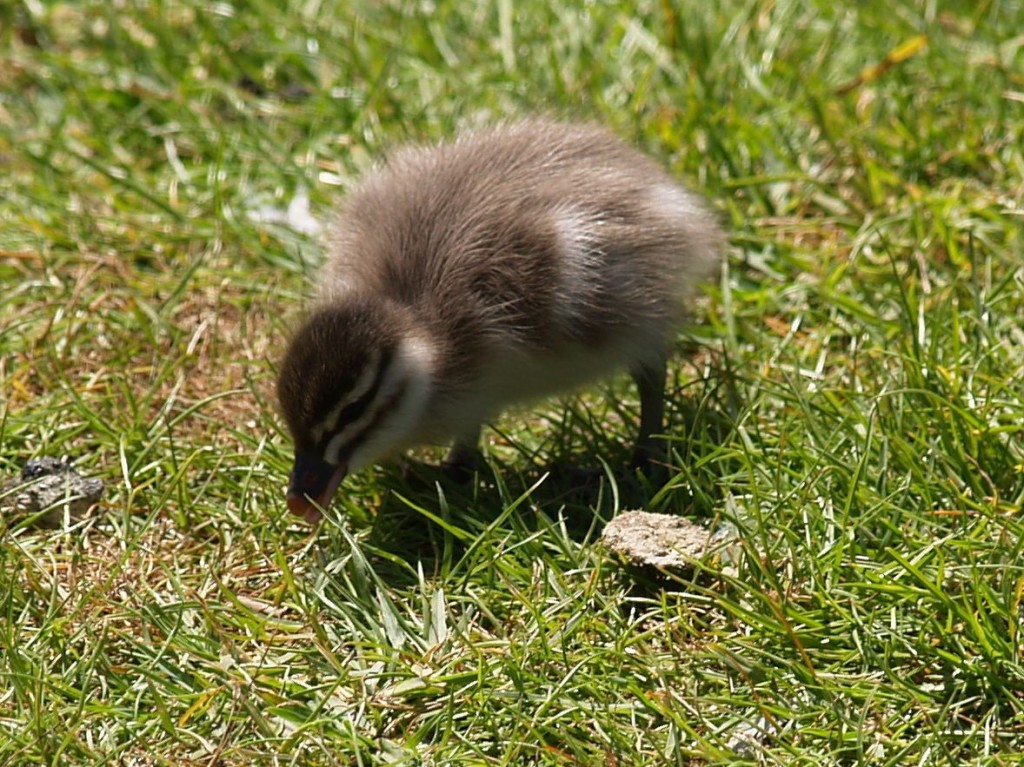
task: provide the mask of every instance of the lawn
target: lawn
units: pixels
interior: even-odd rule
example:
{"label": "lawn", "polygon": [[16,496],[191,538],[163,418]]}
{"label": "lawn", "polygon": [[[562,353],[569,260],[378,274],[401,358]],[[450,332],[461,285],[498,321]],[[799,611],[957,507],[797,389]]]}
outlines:
{"label": "lawn", "polygon": [[[1024,4],[1019,0],[625,2],[390,0],[15,2],[0,9],[0,484],[36,456],[67,456],[106,490],[92,514],[49,530],[8,512],[0,520],[0,765],[1016,765],[1024,748]],[[434,470],[379,466],[347,479],[328,520],[315,531],[289,516],[283,498],[292,449],[274,408],[275,366],[313,291],[323,243],[288,207],[320,221],[389,146],[452,136],[459,128],[536,112],[603,122],[708,196],[731,233],[721,277],[702,288],[670,375],[671,471],[662,485],[626,472],[639,403],[626,378],[503,416],[485,435],[486,465],[470,485],[451,483]],[[685,516],[723,534],[724,545],[683,574],[629,570],[599,545],[601,525],[631,507]],[[601,486],[574,488],[570,466],[604,467]]]}

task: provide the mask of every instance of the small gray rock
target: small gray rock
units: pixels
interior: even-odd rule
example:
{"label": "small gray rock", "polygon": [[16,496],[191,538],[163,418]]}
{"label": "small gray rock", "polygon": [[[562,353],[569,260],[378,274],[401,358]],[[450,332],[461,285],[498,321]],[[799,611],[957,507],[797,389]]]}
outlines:
{"label": "small gray rock", "polygon": [[71,521],[79,520],[102,496],[105,487],[101,480],[83,478],[69,461],[48,457],[27,461],[19,476],[0,486],[0,512],[16,516],[41,514],[34,524],[39,526],[55,528],[61,526],[66,512]]}
{"label": "small gray rock", "polygon": [[682,517],[638,511],[628,511],[622,513],[606,525],[602,533],[602,540],[609,549],[619,554],[630,564],[678,571],[690,567],[690,563],[706,553],[712,536],[706,529]]}
{"label": "small gray rock", "polygon": [[763,716],[758,719],[756,723],[742,722],[733,730],[728,742],[728,746],[736,756],[745,759],[755,759],[763,750],[767,742],[775,734],[775,727]]}

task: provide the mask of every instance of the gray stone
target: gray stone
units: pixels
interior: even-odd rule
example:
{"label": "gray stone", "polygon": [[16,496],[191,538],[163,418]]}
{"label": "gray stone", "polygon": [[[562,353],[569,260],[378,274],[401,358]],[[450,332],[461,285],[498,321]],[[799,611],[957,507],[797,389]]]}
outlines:
{"label": "gray stone", "polygon": [[5,516],[18,517],[38,515],[34,522],[38,526],[55,528],[62,525],[66,515],[72,522],[81,519],[102,496],[105,487],[100,479],[88,479],[81,476],[69,461],[48,457],[27,461],[19,476],[0,486],[0,510]]}
{"label": "gray stone", "polygon": [[682,517],[638,511],[628,511],[622,513],[606,525],[602,534],[602,541],[609,549],[623,557],[630,564],[678,571],[691,567],[692,560],[701,558],[707,551],[712,541],[712,537],[708,530]]}

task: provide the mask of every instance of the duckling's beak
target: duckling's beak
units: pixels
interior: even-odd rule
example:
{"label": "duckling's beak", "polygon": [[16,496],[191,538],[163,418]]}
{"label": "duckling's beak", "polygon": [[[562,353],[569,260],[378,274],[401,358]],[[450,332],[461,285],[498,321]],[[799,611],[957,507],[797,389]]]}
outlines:
{"label": "duckling's beak", "polygon": [[338,487],[346,474],[346,466],[327,463],[317,454],[296,452],[294,465],[291,475],[286,500],[289,510],[312,524],[321,518],[322,510],[326,509]]}

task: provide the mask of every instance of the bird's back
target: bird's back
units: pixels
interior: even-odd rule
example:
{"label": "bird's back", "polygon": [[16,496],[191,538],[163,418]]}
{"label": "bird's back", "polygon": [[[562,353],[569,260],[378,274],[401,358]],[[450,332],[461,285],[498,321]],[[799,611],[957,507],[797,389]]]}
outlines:
{"label": "bird's back", "polygon": [[634,322],[638,316],[673,314],[688,284],[705,275],[721,243],[712,217],[659,167],[606,131],[595,127],[534,121],[472,133],[439,148],[402,150],[349,197],[336,227],[329,271],[330,289],[361,287],[429,312],[464,313],[483,331],[487,330],[535,344],[555,344],[564,339],[597,340],[621,321]]}

